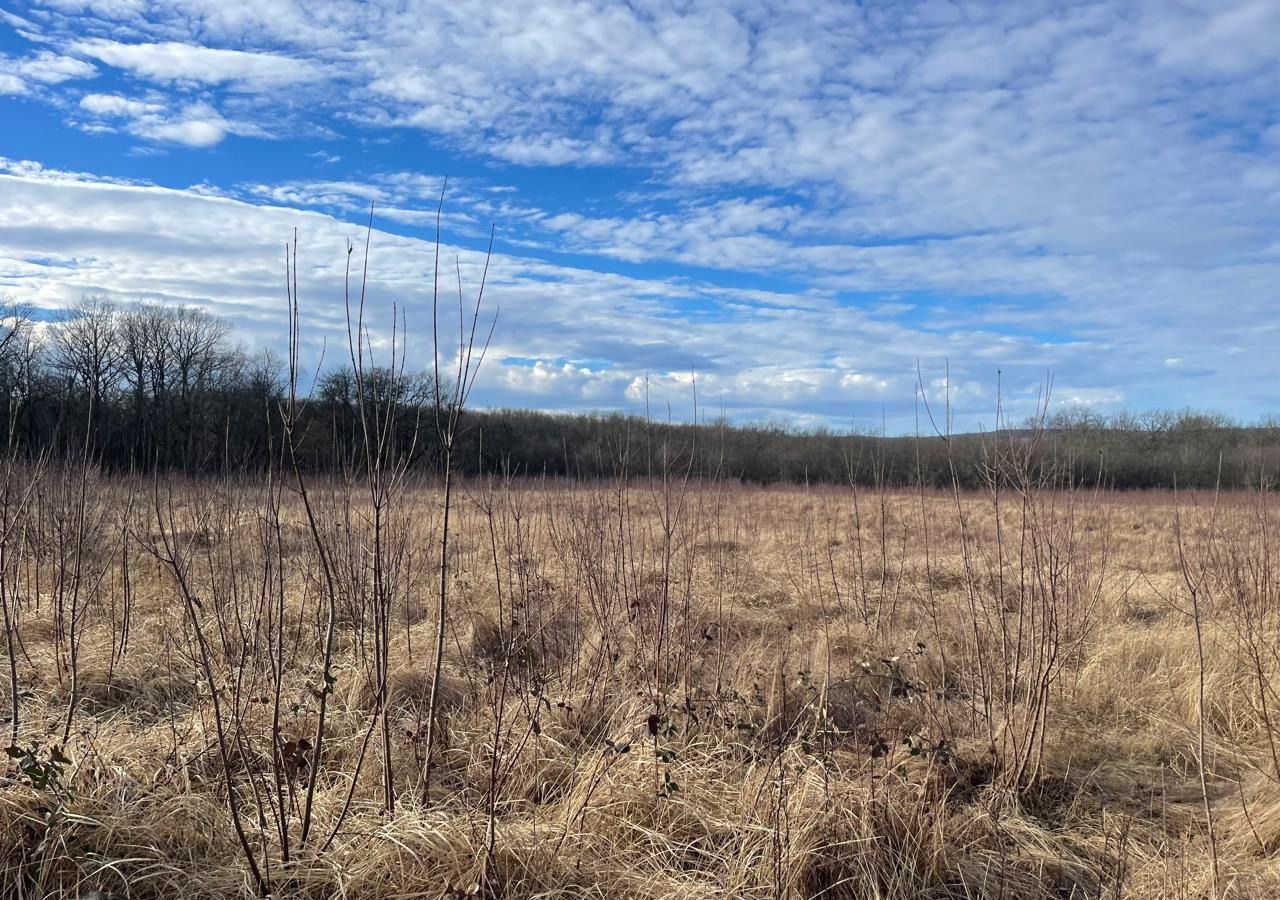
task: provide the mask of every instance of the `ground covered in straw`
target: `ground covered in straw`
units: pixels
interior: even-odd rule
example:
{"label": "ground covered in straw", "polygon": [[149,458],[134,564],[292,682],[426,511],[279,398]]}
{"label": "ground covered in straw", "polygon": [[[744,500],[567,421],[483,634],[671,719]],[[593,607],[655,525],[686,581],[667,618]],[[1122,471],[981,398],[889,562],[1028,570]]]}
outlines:
{"label": "ground covered in straw", "polygon": [[442,674],[434,676],[440,630],[442,495],[408,478],[384,495],[328,482],[308,488],[246,480],[206,483],[111,480],[49,468],[5,503],[0,574],[7,629],[0,706],[9,754],[0,777],[0,881],[5,896],[274,897],[1013,898],[1271,897],[1280,892],[1280,759],[1277,714],[1280,501],[1257,495],[1183,496],[1027,489],[981,494],[756,488],[672,479],[627,485],[474,480],[454,491],[445,566]]}

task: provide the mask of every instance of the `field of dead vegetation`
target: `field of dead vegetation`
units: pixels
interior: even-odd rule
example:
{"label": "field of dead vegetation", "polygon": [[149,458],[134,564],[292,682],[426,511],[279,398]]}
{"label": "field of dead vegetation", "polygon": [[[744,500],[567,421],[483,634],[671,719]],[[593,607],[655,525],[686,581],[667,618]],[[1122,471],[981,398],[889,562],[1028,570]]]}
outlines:
{"label": "field of dead vegetation", "polygon": [[5,613],[0,718],[9,757],[0,761],[0,894],[7,897],[223,898],[227,897],[1046,898],[1263,898],[1280,894],[1280,497],[1132,494],[1028,488],[984,493],[762,488],[678,479],[612,484],[490,479],[454,484],[447,530],[439,486],[405,476],[373,491],[362,481],[112,479],[72,466],[10,471],[0,503],[0,598]]}

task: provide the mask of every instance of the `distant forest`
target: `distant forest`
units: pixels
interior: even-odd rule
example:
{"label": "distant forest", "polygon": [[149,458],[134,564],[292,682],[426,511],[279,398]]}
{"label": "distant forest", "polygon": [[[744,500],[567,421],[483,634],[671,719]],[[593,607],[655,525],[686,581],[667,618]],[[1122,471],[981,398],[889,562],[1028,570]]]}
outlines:
{"label": "distant forest", "polygon": [[[1223,416],[1186,411],[1106,415],[1073,408],[993,433],[889,438],[872,433],[792,429],[778,424],[664,423],[616,413],[573,415],[504,409],[463,411],[455,458],[458,472],[580,478],[668,476],[722,478],[758,483],[815,483],[976,488],[1013,475],[1066,485],[1130,488],[1273,488],[1280,484],[1280,420],[1242,427]],[[148,305],[121,307],[101,298],[87,298],[59,322],[39,327],[11,311],[0,318],[0,381],[5,399],[0,422],[8,452],[23,457],[78,457],[87,451],[105,471],[211,474],[265,471],[282,459],[282,412],[289,387],[285,362],[270,353],[249,354],[235,342],[228,323],[195,308]],[[425,471],[440,465],[432,376],[371,367],[358,373],[348,364],[322,372],[305,399],[299,399],[295,443],[303,468],[319,472],[357,471],[363,464],[365,428],[385,438],[398,457]]]}

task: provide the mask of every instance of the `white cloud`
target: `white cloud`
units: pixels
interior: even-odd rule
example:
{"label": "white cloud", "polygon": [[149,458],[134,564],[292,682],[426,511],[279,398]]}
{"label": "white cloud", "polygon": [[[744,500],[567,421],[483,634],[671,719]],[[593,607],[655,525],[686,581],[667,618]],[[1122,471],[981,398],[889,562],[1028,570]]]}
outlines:
{"label": "white cloud", "polygon": [[55,85],[68,81],[93,77],[98,72],[94,66],[80,59],[47,51],[40,51],[29,57],[17,62],[16,68],[19,73],[32,80],[45,84]]}
{"label": "white cloud", "polygon": [[[1209,69],[1230,74],[1237,74],[1275,63],[1276,47],[1280,45],[1280,6],[1270,0],[1250,0],[1250,2],[1205,5],[1198,15],[1166,16],[1151,10],[1145,18],[1143,34],[1144,44],[1154,52],[1158,61],[1165,65],[1190,69]],[[1193,20],[1193,27],[1186,27],[1188,17]]]}
{"label": "white cloud", "polygon": [[218,114],[205,110],[187,110],[181,119],[150,124],[146,123],[136,126],[137,134],[156,140],[181,144],[192,147],[208,147],[218,144],[227,134],[227,123]]}
{"label": "white cloud", "polygon": [[324,75],[320,68],[311,62],[271,53],[223,49],[178,42],[128,44],[104,39],[76,41],[71,46],[75,52],[128,71],[139,77],[158,82],[191,82],[216,85],[229,84],[238,89],[262,91],[322,79]]}
{"label": "white cloud", "polygon": [[149,115],[161,115],[164,111],[164,104],[137,100],[114,94],[91,93],[83,96],[79,102],[80,108],[94,115],[108,117],[120,117],[137,118]]}
{"label": "white cloud", "polygon": [[120,95],[92,93],[84,95],[79,102],[80,109],[94,116],[94,120],[80,126],[89,130],[108,130],[113,127],[106,123],[116,120],[121,121],[124,129],[134,135],[155,141],[199,148],[211,147],[219,143],[230,133],[260,134],[257,128],[227,121],[211,104],[201,102],[193,103],[172,111],[156,99],[141,100]]}
{"label": "white cloud", "polygon": [[1054,386],[1049,405],[1056,409],[1067,407],[1083,407],[1090,410],[1105,411],[1123,408],[1126,398],[1123,391],[1102,389],[1078,388],[1070,386]]}
{"label": "white cloud", "polygon": [[567,362],[556,365],[554,361],[535,360],[532,365],[516,364],[507,361],[499,360],[501,382],[516,394],[526,398],[543,398],[555,401],[572,398],[580,403],[603,401],[607,406],[617,402],[620,387],[628,381],[626,373],[594,370]]}
{"label": "white cloud", "polygon": [[[369,212],[372,203],[378,218],[404,224],[423,225],[434,224],[444,181],[443,177],[400,171],[378,173],[367,180],[297,180],[273,184],[251,183],[239,185],[241,195],[255,200],[260,199],[287,206],[304,207],[352,214]],[[443,221],[457,224],[468,218],[457,207],[474,203],[466,180],[453,179],[450,183],[450,209],[443,214]]]}
{"label": "white cloud", "polygon": [[93,77],[96,73],[95,67],[79,59],[45,50],[23,57],[12,57],[0,54],[0,93],[18,93],[42,86],[53,86],[69,81]]}

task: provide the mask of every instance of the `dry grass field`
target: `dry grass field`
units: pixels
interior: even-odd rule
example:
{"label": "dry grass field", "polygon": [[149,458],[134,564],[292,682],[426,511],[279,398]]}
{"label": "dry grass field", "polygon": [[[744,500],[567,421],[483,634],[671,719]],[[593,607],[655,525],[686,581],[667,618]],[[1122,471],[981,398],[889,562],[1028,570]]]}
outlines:
{"label": "dry grass field", "polygon": [[1123,494],[1035,489],[980,494],[754,487],[673,479],[631,485],[489,480],[455,484],[441,580],[442,495],[433,482],[400,479],[383,492],[332,482],[206,481],[109,479],[71,466],[11,471],[0,507],[0,592],[6,616],[0,715],[9,752],[0,781],[0,882],[5,897],[376,897],[1131,898],[1272,897],[1280,890],[1280,632],[1280,500],[1258,495]]}

